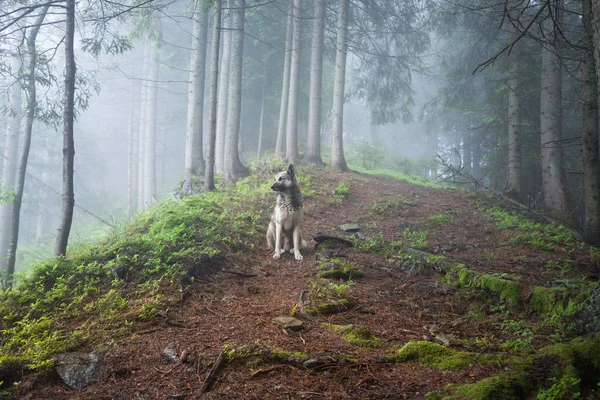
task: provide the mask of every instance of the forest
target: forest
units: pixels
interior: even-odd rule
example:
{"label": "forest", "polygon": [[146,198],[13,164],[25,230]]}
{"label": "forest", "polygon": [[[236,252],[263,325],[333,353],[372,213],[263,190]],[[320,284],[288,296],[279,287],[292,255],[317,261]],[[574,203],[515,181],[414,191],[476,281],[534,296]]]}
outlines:
{"label": "forest", "polygon": [[[600,152],[599,132],[600,54],[600,4],[595,0],[451,0],[0,0],[0,349],[0,398],[261,398],[594,399],[600,396]],[[293,164],[304,200],[303,236],[310,242],[302,260],[286,254],[275,261],[264,237],[274,205],[273,177]]]}

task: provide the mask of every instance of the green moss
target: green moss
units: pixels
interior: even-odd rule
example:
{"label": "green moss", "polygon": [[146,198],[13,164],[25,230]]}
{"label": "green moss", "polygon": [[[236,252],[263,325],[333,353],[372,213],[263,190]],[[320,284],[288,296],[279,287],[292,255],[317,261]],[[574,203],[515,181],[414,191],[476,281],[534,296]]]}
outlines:
{"label": "green moss", "polygon": [[582,310],[585,299],[589,291],[577,293],[573,296],[573,291],[566,288],[547,288],[535,286],[530,301],[532,308],[536,311],[543,314],[552,314],[560,317],[567,316],[573,316]]}
{"label": "green moss", "polygon": [[471,354],[459,352],[453,350],[432,342],[422,341],[417,341],[408,343],[398,350],[396,360],[402,362],[412,361],[421,363],[433,368],[444,370],[451,370],[464,368],[473,362],[474,358]]}
{"label": "green moss", "polygon": [[513,400],[522,398],[522,383],[516,380],[501,376],[487,378],[472,384],[451,386],[447,389],[454,394],[452,395],[441,397],[439,393],[428,394],[425,399],[432,400],[436,400],[440,399],[447,400],[461,399],[478,400]]}
{"label": "green moss", "polygon": [[461,264],[457,264],[452,267],[448,276],[449,280],[453,283],[459,286],[478,288],[490,291],[499,295],[501,300],[507,303],[511,306],[520,308],[522,305],[518,291],[518,286],[515,282],[493,276],[489,274],[483,274],[473,271]]}
{"label": "green moss", "polygon": [[329,259],[325,259],[320,262],[317,267],[318,271],[318,276],[323,278],[349,280],[354,279],[359,279],[363,277],[364,273],[357,264],[350,262],[341,258],[334,257]]}
{"label": "green moss", "polygon": [[346,325],[324,324],[322,325],[341,335],[349,343],[360,347],[373,348],[381,347],[382,343],[380,339],[376,337],[366,328],[354,325]]}
{"label": "green moss", "polygon": [[333,300],[317,305],[316,309],[317,313],[323,315],[327,315],[339,313],[347,310],[355,306],[355,302],[349,299],[343,298],[337,300]]}
{"label": "green moss", "polygon": [[543,348],[531,356],[525,357],[516,357],[510,360],[510,371],[497,376],[487,378],[473,384],[459,385],[450,385],[440,391],[429,393],[425,398],[450,400],[455,399],[496,400],[508,399],[532,398],[531,394],[537,393],[537,398],[543,400],[570,398],[581,389],[585,387],[592,387],[597,384],[600,373],[600,333],[586,338],[579,337],[568,343],[557,344]]}

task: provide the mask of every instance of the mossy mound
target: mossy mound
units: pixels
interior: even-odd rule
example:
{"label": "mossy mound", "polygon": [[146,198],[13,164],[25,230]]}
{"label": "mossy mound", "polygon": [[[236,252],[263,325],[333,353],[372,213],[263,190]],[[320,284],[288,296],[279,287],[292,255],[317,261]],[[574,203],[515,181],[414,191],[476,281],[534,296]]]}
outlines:
{"label": "mossy mound", "polygon": [[354,325],[346,325],[324,324],[322,325],[341,335],[349,343],[360,347],[371,348],[376,348],[382,346],[381,340],[372,334],[367,328]]}
{"label": "mossy mound", "polygon": [[535,286],[530,300],[530,304],[535,311],[544,314],[554,314],[563,317],[567,317],[575,315],[583,309],[585,299],[589,296],[590,290],[586,290],[575,292],[573,290],[561,287],[547,288]]}
{"label": "mossy mound", "polygon": [[484,274],[476,272],[468,268],[461,264],[453,265],[447,275],[448,282],[460,287],[468,287],[486,290],[499,295],[501,301],[505,302],[514,309],[519,310],[523,307],[519,294],[518,285],[513,281],[493,276],[489,274]]}
{"label": "mossy mound", "polygon": [[348,261],[337,257],[322,260],[317,267],[319,277],[331,279],[339,279],[347,281],[354,279],[359,279],[363,277],[364,273],[357,264]]}
{"label": "mossy mound", "polygon": [[316,313],[323,315],[329,315],[344,312],[356,306],[356,301],[346,298],[339,298],[341,299],[327,301],[317,305],[315,309]]}
{"label": "mossy mound", "polygon": [[410,361],[417,362],[436,369],[445,370],[452,370],[464,368],[473,362],[475,357],[471,354],[456,351],[436,343],[425,341],[417,341],[408,343],[398,350],[395,361],[400,362],[405,362]]}
{"label": "mossy mound", "polygon": [[578,398],[583,388],[593,388],[600,383],[600,334],[586,338],[577,338],[569,343],[556,344],[542,349],[531,356],[524,358],[515,358],[511,361],[508,372],[471,384],[459,385],[450,385],[442,390],[430,393],[425,398],[432,400],[452,400],[456,399],[491,400],[508,400],[530,398],[534,395],[539,399],[557,399]]}

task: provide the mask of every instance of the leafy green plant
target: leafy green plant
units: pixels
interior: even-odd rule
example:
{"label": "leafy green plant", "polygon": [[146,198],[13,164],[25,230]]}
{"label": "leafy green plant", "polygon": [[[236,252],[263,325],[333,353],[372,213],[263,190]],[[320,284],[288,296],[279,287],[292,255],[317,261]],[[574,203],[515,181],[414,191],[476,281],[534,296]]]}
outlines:
{"label": "leafy green plant", "polygon": [[330,201],[333,204],[337,203],[341,203],[347,196],[349,192],[349,188],[348,184],[345,180],[341,180],[338,185],[334,190],[333,195]]}
{"label": "leafy green plant", "polygon": [[382,199],[374,201],[371,209],[374,214],[380,215],[389,212],[402,206],[412,206],[412,204],[404,199],[400,196],[398,196],[389,200],[384,200]]}
{"label": "leafy green plant", "polygon": [[552,377],[550,379],[551,386],[549,388],[540,390],[537,395],[536,400],[551,400],[574,399],[581,399],[581,394],[579,391],[580,383],[581,379],[579,377],[567,374],[560,378]]}
{"label": "leafy green plant", "polygon": [[432,225],[436,226],[440,226],[452,223],[455,219],[451,216],[446,214],[439,214],[429,217],[429,220]]}
{"label": "leafy green plant", "polygon": [[416,249],[425,249],[428,243],[427,241],[428,233],[429,232],[421,230],[415,230],[407,228],[402,232],[402,236],[409,246]]}
{"label": "leafy green plant", "polygon": [[329,282],[329,288],[333,289],[337,296],[341,297],[345,291],[351,287],[355,282],[351,280],[348,281],[344,283],[341,283]]}
{"label": "leafy green plant", "polygon": [[498,347],[517,351],[533,348],[533,333],[531,328],[525,321],[519,320],[505,320],[502,324],[502,330],[508,333],[512,333],[518,337],[509,340]]}

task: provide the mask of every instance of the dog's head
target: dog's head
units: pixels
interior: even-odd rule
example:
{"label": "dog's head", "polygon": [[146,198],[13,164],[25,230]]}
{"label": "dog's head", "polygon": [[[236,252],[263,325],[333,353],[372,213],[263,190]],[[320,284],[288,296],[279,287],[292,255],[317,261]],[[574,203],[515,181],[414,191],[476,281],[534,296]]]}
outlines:
{"label": "dog's head", "polygon": [[283,171],[278,173],[275,177],[275,183],[271,187],[272,190],[277,191],[284,191],[287,189],[292,188],[297,185],[297,181],[295,172],[294,168],[292,164],[290,164],[287,171]]}

